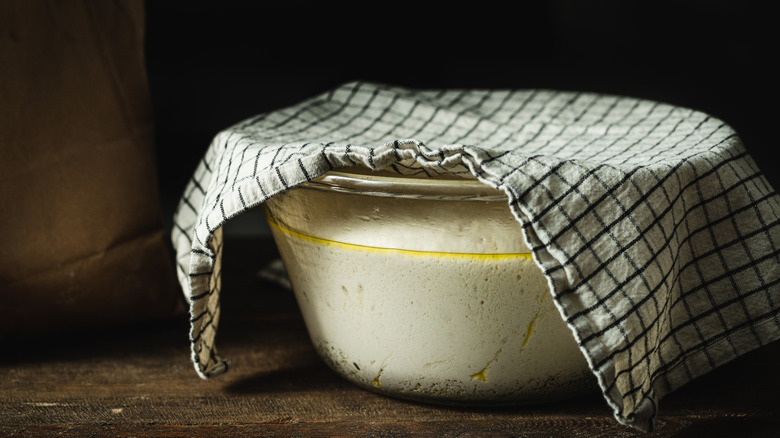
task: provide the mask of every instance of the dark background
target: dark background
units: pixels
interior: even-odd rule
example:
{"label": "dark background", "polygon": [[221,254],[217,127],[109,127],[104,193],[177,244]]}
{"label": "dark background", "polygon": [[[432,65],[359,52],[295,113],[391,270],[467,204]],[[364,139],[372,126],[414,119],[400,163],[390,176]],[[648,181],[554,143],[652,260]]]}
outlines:
{"label": "dark background", "polygon": [[777,99],[777,33],[768,10],[757,2],[719,1],[638,2],[560,0],[517,4],[486,1],[434,3],[418,1],[329,3],[293,0],[281,2],[231,0],[215,2],[147,1],[147,65],[155,116],[160,181],[165,219],[170,220],[176,201],[216,132],[252,115],[290,105],[348,81],[359,79],[411,87],[548,88],[602,92],[642,97],[694,108],[721,118],[735,128],[774,187],[779,186],[774,163],[776,107],[770,106]]}

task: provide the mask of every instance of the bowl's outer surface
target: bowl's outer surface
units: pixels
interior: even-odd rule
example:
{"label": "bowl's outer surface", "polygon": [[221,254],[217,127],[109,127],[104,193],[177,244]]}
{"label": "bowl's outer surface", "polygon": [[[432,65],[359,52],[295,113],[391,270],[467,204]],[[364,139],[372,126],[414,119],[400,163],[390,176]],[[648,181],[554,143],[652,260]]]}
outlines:
{"label": "bowl's outer surface", "polygon": [[552,300],[546,279],[534,262],[523,240],[520,226],[500,197],[488,200],[403,196],[369,196],[348,190],[297,187],[267,201],[266,213],[313,343],[326,362],[341,375],[358,385],[394,396],[441,403],[524,403],[553,400],[580,393],[594,386],[592,373]]}

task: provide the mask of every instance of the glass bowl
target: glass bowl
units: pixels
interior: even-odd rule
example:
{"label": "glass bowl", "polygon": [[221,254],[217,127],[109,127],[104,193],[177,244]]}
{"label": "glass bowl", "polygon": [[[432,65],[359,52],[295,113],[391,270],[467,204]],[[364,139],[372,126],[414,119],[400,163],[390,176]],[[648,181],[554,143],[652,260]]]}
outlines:
{"label": "glass bowl", "polygon": [[324,361],[341,376],[360,386],[383,394],[420,401],[450,404],[520,404],[555,400],[581,394],[595,387],[595,380],[571,333],[553,303],[546,278],[534,262],[522,235],[521,227],[508,208],[506,195],[472,178],[452,176],[418,177],[348,168],[339,169],[273,197],[265,203],[266,215],[313,344]]}

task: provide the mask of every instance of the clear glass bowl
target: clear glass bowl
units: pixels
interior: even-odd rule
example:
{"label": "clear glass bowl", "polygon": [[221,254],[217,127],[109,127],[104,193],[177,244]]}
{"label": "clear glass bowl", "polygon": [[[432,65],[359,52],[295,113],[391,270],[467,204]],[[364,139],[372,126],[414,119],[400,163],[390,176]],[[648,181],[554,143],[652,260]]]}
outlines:
{"label": "clear glass bowl", "polygon": [[506,195],[475,180],[456,177],[413,177],[348,168],[336,171],[275,196],[265,204],[267,219],[287,270],[310,337],[320,356],[338,373],[357,385],[392,396],[430,402],[456,404],[506,404],[542,402],[578,395],[595,386],[593,377],[568,327],[564,323],[552,301],[547,281],[533,260],[523,238],[520,225],[509,211]]}

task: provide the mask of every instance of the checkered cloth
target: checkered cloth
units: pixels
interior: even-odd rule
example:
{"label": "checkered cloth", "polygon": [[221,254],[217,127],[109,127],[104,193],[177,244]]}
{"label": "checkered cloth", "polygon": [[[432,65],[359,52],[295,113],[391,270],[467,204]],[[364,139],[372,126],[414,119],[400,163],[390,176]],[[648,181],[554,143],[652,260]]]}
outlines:
{"label": "checkered cloth", "polygon": [[661,103],[609,95],[541,90],[411,90],[368,83],[350,83],[298,105],[259,115],[219,133],[194,173],[179,206],[172,235],[177,254],[179,280],[191,304],[192,359],[199,375],[205,378],[225,371],[229,363],[218,355],[213,342],[220,314],[221,228],[226,221],[278,193],[341,166],[362,166],[405,173],[469,174],[507,194],[510,209],[520,223],[535,260],[549,280],[555,302],[574,335],[618,421],[646,431],[652,429],[660,398],[691,380],[747,352],[777,339],[780,333],[779,199],[728,124],[700,112]]}

